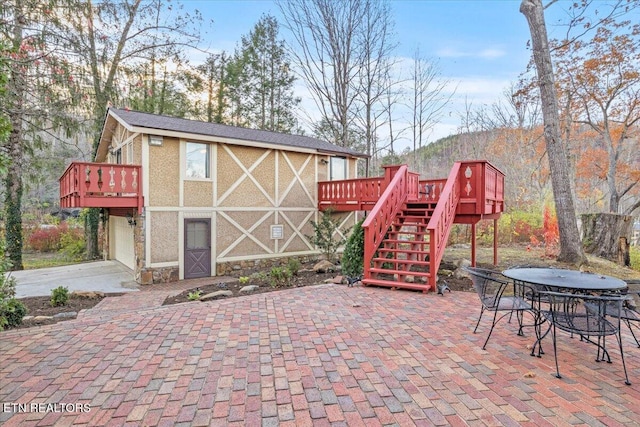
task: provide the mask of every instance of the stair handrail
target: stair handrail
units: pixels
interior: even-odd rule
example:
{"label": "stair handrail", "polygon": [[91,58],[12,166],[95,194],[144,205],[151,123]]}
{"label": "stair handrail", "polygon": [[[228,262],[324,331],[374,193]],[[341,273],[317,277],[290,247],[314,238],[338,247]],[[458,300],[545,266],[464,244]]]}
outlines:
{"label": "stair handrail", "polygon": [[[435,209],[427,226],[427,230],[429,233],[429,249],[430,271],[434,272],[438,271],[447,243],[451,227],[454,222],[457,207],[460,197],[460,185],[459,174],[461,167],[461,162],[456,162],[451,170],[444,187],[441,193]],[[432,290],[436,290],[436,283],[437,279],[436,274],[432,274],[429,280],[429,284]]]}
{"label": "stair handrail", "polygon": [[408,192],[407,185],[408,168],[406,164],[399,167],[399,168],[362,225],[364,232],[364,278],[370,278],[370,265],[375,253],[403,204],[406,201]]}

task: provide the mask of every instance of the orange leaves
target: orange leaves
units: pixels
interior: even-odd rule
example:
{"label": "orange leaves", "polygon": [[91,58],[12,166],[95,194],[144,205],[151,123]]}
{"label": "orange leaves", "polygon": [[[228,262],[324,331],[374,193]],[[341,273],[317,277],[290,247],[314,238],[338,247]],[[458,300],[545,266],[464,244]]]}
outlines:
{"label": "orange leaves", "polygon": [[545,246],[545,256],[557,256],[559,253],[559,229],[556,215],[555,214],[548,205],[545,205],[543,219],[544,236]]}

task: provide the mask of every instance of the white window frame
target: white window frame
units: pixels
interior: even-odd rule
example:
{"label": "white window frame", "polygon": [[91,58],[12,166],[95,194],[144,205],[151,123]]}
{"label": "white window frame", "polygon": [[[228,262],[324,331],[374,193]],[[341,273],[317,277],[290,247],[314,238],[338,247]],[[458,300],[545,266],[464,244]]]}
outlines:
{"label": "white window frame", "polygon": [[[203,180],[208,181],[212,180],[211,159],[211,144],[191,141],[187,141],[185,144],[185,159],[184,166],[185,168],[184,172],[186,180]],[[195,145],[202,146],[202,148],[196,148],[199,150],[205,149],[205,158],[205,171],[204,176],[189,176],[189,170],[188,166],[189,158],[189,145]]]}
{"label": "white window frame", "polygon": [[[329,164],[329,175],[331,181],[338,180],[344,180],[348,179],[347,161],[347,157],[331,156]],[[337,176],[334,172],[334,167],[340,167],[338,161],[341,161],[343,164],[343,172],[341,176]]]}

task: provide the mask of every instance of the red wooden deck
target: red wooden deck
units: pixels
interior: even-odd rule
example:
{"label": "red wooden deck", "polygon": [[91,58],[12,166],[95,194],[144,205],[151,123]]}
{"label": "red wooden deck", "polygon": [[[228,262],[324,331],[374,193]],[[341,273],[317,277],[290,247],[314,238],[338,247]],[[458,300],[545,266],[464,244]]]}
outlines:
{"label": "red wooden deck", "polygon": [[[345,180],[319,183],[318,194],[318,208],[323,211],[331,207],[337,211],[369,211],[363,226],[365,233],[365,263],[363,283],[398,288],[426,290],[436,290],[437,273],[453,223],[472,224],[472,262],[475,266],[475,226],[482,218],[497,221],[504,209],[504,174],[485,160],[471,161],[456,162],[447,179],[419,180],[418,174],[409,172],[406,165],[386,167],[384,177]],[[494,258],[497,258],[497,226],[496,222],[494,241]]]}
{"label": "red wooden deck", "polygon": [[60,179],[60,204],[62,208],[79,207],[128,208],[136,208],[140,212],[143,206],[141,166],[133,165],[81,162],[72,162]]}

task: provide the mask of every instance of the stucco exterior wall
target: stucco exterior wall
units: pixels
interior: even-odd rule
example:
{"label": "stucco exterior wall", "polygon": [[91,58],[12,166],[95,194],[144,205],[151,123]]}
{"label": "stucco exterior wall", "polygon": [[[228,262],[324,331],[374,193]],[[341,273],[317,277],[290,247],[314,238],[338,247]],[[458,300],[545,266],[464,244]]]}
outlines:
{"label": "stucco exterior wall", "polygon": [[183,185],[184,199],[183,203],[185,207],[213,207],[213,183],[210,181],[201,181],[185,180]]}
{"label": "stucco exterior wall", "polygon": [[[146,264],[140,267],[147,282],[156,282],[184,276],[183,265],[177,274],[175,265],[184,262],[180,252],[185,247],[179,237],[183,236],[184,218],[191,215],[210,217],[213,261],[212,274],[227,272],[239,262],[247,262],[253,265],[259,265],[291,256],[302,257],[314,257],[319,253],[305,236],[313,234],[312,221],[319,221],[317,209],[317,182],[328,179],[328,166],[321,159],[329,160],[329,156],[257,147],[248,147],[219,142],[209,142],[211,178],[189,179],[184,176],[186,143],[203,141],[165,137],[162,146],[147,146],[147,135],[134,138],[133,156],[143,162],[147,161],[149,183],[145,203],[148,228],[145,232],[147,256],[141,251]],[[356,174],[356,161],[348,159],[349,178]],[[274,225],[277,233],[272,235]]]}
{"label": "stucco exterior wall", "polygon": [[217,198],[218,206],[237,207],[241,206],[250,207],[274,207],[275,198],[276,154],[275,150],[268,150],[257,148],[233,146],[226,144],[220,144],[217,150],[217,157],[216,161],[217,169],[216,174],[218,182],[217,189]]}
{"label": "stucco exterior wall", "polygon": [[178,231],[178,212],[154,212],[147,216],[147,222],[150,226],[151,236],[151,263],[172,262],[178,262],[179,258]]}
{"label": "stucco exterior wall", "polygon": [[149,197],[148,206],[179,206],[180,166],[180,147],[179,140],[174,138],[164,138],[163,145],[149,147]]}
{"label": "stucco exterior wall", "polygon": [[133,139],[133,153],[132,164],[141,165],[142,163],[142,139],[143,139],[142,135],[140,135]]}

